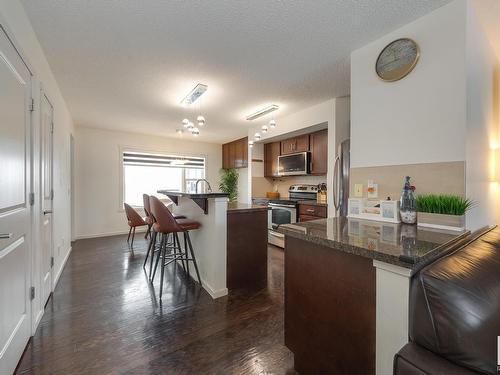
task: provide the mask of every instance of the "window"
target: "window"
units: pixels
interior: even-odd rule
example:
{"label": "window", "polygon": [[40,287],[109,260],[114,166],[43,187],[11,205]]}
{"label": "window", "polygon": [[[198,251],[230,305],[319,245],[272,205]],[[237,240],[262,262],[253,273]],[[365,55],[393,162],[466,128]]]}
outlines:
{"label": "window", "polygon": [[161,199],[165,199],[165,196],[157,193],[157,190],[163,189],[184,191],[195,191],[196,179],[205,178],[205,158],[144,153],[126,151],[122,153],[123,167],[123,193],[124,201],[132,206],[143,207],[143,193],[154,195]]}

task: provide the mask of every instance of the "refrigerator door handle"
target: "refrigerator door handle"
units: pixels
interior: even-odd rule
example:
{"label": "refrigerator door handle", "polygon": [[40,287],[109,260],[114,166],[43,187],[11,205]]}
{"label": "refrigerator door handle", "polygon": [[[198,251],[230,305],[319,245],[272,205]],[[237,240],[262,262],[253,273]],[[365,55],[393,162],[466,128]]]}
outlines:
{"label": "refrigerator door handle", "polygon": [[339,204],[340,199],[339,182],[339,174],[340,160],[340,156],[336,156],[334,165],[333,186],[333,200],[334,206],[336,211],[338,211],[340,206]]}

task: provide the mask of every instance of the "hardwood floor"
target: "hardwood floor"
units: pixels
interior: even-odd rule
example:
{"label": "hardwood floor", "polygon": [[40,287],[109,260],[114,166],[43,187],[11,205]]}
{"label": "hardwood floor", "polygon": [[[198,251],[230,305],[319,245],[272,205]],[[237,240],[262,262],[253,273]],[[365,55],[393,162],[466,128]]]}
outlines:
{"label": "hardwood floor", "polygon": [[77,241],[56,289],[48,304],[40,326],[26,350],[15,373],[24,374],[293,374],[293,354],[284,346],[283,327],[283,251],[271,246],[268,251],[268,286],[260,291],[233,290],[229,296],[214,300],[201,288],[191,280],[187,280],[181,268],[167,267],[162,307],[157,302],[159,276],[151,287],[142,268],[147,243],[138,234],[133,252],[129,251],[125,236],[118,236]]}

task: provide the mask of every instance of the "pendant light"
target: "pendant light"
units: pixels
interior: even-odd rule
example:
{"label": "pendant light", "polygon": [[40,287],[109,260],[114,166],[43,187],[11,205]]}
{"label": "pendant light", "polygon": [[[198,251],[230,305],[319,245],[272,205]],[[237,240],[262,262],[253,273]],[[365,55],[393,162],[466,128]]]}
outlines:
{"label": "pendant light", "polygon": [[[208,86],[200,83],[195,86],[195,88],[188,93],[181,102],[182,105],[187,106],[193,116],[197,111],[199,114],[196,118],[196,125],[186,117],[182,121],[183,128],[189,130],[193,136],[198,136],[200,132],[199,128],[205,126],[206,122],[205,117],[201,113],[202,102],[201,101],[201,96],[208,90]],[[196,101],[198,101],[198,109],[196,106]]]}

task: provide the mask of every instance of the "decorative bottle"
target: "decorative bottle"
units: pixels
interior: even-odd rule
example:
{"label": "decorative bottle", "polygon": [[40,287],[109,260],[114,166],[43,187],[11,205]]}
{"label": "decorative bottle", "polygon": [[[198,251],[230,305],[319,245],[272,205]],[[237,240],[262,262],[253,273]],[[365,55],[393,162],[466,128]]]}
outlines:
{"label": "decorative bottle", "polygon": [[413,193],[413,189],[410,182],[410,175],[405,177],[404,185],[400,200],[400,213],[402,222],[408,224],[415,224],[417,220],[416,202],[415,197]]}

